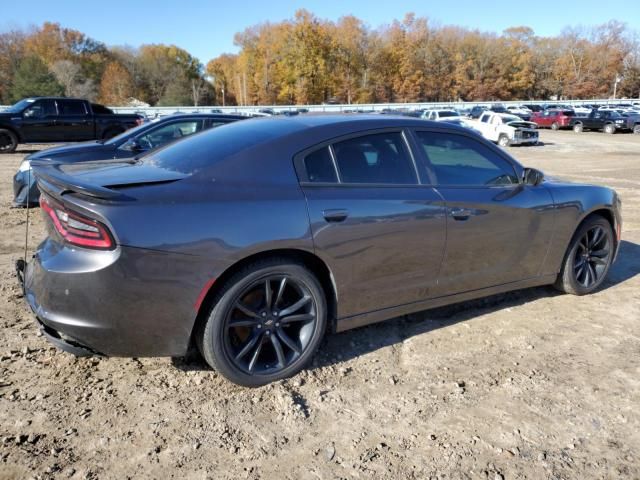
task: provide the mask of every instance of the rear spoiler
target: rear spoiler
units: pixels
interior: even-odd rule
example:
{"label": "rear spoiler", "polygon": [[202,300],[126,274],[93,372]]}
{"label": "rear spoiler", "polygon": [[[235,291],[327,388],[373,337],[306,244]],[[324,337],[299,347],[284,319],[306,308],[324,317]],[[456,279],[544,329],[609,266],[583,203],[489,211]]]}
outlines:
{"label": "rear spoiler", "polygon": [[37,160],[32,163],[32,169],[39,187],[45,191],[62,193],[67,192],[75,192],[92,197],[105,199],[122,198],[121,192],[93,184],[89,184],[69,175],[63,173],[53,165],[46,166],[37,164]]}

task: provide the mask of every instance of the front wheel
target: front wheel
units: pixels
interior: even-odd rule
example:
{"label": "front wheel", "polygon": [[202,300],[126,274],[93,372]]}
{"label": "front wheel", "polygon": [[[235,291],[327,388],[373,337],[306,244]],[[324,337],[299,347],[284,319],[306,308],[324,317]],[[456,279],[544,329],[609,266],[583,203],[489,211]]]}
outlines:
{"label": "front wheel", "polygon": [[566,253],[561,270],[555,284],[556,289],[576,295],[584,295],[592,292],[600,286],[609,270],[613,257],[615,247],[613,233],[610,223],[603,217],[596,215],[587,219],[578,229],[574,235]]}
{"label": "front wheel", "polygon": [[18,145],[18,139],[15,133],[10,130],[4,129],[0,129],[0,153],[13,153],[16,149]]}
{"label": "front wheel", "polygon": [[636,134],[640,134],[640,124],[636,125],[635,125],[633,129],[633,133]]}
{"label": "front wheel", "polygon": [[509,139],[507,135],[503,134],[502,134],[499,136],[498,143],[501,147],[507,147],[509,144]]}
{"label": "front wheel", "polygon": [[317,279],[304,265],[287,259],[272,259],[250,265],[230,278],[217,296],[210,314],[198,338],[200,351],[208,364],[229,380],[242,386],[255,387],[294,375],[306,365],[317,349],[326,329],[327,313],[324,291]]}
{"label": "front wheel", "polygon": [[612,124],[606,124],[603,129],[605,134],[614,134],[615,132],[615,126]]}
{"label": "front wheel", "polygon": [[580,123],[578,123],[573,126],[573,131],[577,133],[582,133],[583,131],[583,125]]}
{"label": "front wheel", "polygon": [[559,130],[559,124],[557,122],[553,122],[551,125],[551,129],[555,131]]}

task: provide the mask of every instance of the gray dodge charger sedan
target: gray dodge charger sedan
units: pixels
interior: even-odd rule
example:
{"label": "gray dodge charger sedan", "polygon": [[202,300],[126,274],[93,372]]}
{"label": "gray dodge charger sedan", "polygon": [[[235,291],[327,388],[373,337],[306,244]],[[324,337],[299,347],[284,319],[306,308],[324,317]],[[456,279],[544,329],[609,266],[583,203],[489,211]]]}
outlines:
{"label": "gray dodge charger sedan", "polygon": [[620,202],[613,189],[552,181],[534,169],[524,168],[504,151],[463,128],[406,117],[374,116],[311,116],[252,119],[200,133],[163,148],[139,161],[112,161],[34,167],[49,234],[28,263],[18,262],[29,304],[48,339],[68,352],[122,356],[182,356],[195,344],[209,364],[234,383],[255,387],[294,374],[306,365],[327,331],[337,332],[416,311],[524,287],[553,284],[562,291],[579,295],[591,292],[603,282],[620,244]]}

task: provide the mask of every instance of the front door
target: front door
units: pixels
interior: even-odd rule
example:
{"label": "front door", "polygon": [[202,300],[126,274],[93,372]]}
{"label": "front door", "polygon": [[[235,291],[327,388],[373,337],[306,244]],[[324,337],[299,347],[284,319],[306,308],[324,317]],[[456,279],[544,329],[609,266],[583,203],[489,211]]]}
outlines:
{"label": "front door", "polygon": [[439,295],[454,294],[531,278],[539,275],[553,231],[553,200],[545,186],[527,186],[520,182],[513,164],[494,147],[488,146],[469,135],[424,131],[415,131],[416,137],[425,161],[434,174],[438,192],[443,196],[447,209],[447,246],[437,289]]}
{"label": "front door", "polygon": [[432,187],[420,184],[414,163],[407,146],[404,134],[398,130],[364,134],[327,145],[299,157],[296,162],[304,193],[307,199],[311,226],[316,252],[329,266],[333,274],[339,298],[338,317],[342,318],[409,303],[428,298],[437,279],[445,246],[445,210],[440,196]]}
{"label": "front door", "polygon": [[45,142],[55,140],[57,124],[57,114],[55,101],[43,99],[36,101],[23,111],[22,116],[22,135],[25,142]]}

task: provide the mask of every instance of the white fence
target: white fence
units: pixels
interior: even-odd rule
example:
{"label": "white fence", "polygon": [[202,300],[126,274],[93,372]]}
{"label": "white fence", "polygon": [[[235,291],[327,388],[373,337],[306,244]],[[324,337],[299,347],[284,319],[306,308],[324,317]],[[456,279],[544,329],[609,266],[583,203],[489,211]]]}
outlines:
{"label": "white fence", "polygon": [[[640,106],[640,99],[592,99],[588,100],[561,100],[557,101],[547,100],[529,100],[482,102],[430,102],[406,103],[345,104],[297,105],[230,106],[176,106],[154,107],[110,107],[117,113],[144,113],[151,117],[179,112],[184,113],[208,113],[213,110],[231,114],[251,114],[267,109],[280,113],[286,111],[295,111],[299,109],[305,109],[311,112],[337,113],[347,111],[373,111],[377,112],[390,109],[395,110],[408,111],[421,109],[451,107],[456,108],[471,108],[478,105],[487,106],[498,104],[506,106],[510,105],[533,104],[543,105],[547,104],[578,105],[597,103],[604,104],[634,103]],[[4,110],[8,106],[0,106],[0,111]]]}

